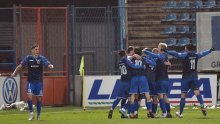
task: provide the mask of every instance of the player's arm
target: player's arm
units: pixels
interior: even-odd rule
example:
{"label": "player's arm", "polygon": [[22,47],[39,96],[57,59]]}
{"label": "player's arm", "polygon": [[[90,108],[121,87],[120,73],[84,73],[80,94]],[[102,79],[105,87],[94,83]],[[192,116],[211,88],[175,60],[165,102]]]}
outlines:
{"label": "player's arm", "polygon": [[11,75],[12,77],[15,76],[18,71],[22,68],[22,64],[19,64]]}
{"label": "player's arm", "polygon": [[170,55],[180,59],[184,59],[185,58],[187,54],[185,53],[179,53],[175,51],[166,51],[166,53]]}
{"label": "player's arm", "polygon": [[11,75],[12,77],[15,76],[18,71],[25,65],[27,65],[28,61],[28,56],[26,56],[16,68],[12,74]]}
{"label": "player's arm", "polygon": [[199,53],[197,53],[199,59],[200,58],[201,58],[209,54],[216,49],[212,48],[210,49],[209,49]]}
{"label": "player's arm", "polygon": [[147,58],[148,57],[143,57],[142,59],[144,60],[146,64],[156,66],[156,64],[155,60]]}
{"label": "player's arm", "polygon": [[161,54],[157,54],[146,50],[142,52],[146,53],[145,54],[149,55],[154,58],[157,58],[163,60],[166,58],[165,55]]}
{"label": "player's arm", "polygon": [[136,65],[130,60],[128,58],[126,61],[126,64],[130,67],[134,69],[144,69],[144,66]]}
{"label": "player's arm", "polygon": [[51,61],[48,61],[46,57],[42,56],[43,65],[49,67],[47,68],[53,69],[55,67],[49,62]]}

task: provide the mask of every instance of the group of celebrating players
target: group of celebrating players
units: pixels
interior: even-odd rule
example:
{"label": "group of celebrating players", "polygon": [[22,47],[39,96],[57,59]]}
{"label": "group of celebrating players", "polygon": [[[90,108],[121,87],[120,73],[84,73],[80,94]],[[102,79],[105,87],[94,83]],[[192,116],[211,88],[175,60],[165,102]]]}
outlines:
{"label": "group of celebrating players", "polygon": [[168,59],[168,54],[182,60],[182,76],[181,89],[180,110],[175,113],[177,117],[182,118],[183,116],[183,111],[185,104],[187,92],[191,89],[194,90],[195,95],[197,99],[200,104],[203,115],[206,116],[207,114],[206,109],[204,105],[203,99],[199,91],[199,87],[197,67],[197,63],[200,58],[207,55],[213,51],[214,51],[214,48],[209,49],[200,53],[194,52],[194,48],[193,44],[187,44],[185,47],[185,51],[181,53],[174,51],[168,51],[166,43],[159,43],[158,48],[151,49],[145,48],[144,49],[129,47],[126,51],[124,50],[119,51],[119,55],[121,59],[119,63],[119,67],[121,74],[120,84],[117,98],[115,100],[108,114],[108,118],[111,119],[113,114],[113,111],[121,100],[121,108],[119,111],[121,114],[121,118],[138,118],[138,111],[140,104],[141,99],[145,98],[145,104],[147,108],[147,117],[152,118],[158,117],[157,112],[157,107],[159,102],[162,113],[160,117],[165,118],[172,118],[170,107],[170,103],[168,97],[167,97],[169,85],[168,69],[171,64]]}

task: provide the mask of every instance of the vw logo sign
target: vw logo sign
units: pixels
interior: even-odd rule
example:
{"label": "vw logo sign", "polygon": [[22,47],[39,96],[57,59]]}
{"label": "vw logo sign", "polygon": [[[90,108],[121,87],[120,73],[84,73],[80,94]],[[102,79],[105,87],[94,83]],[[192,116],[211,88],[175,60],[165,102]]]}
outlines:
{"label": "vw logo sign", "polygon": [[3,84],[2,91],[3,96],[5,103],[10,104],[15,102],[17,98],[18,92],[18,88],[17,83],[14,78],[10,77],[7,77],[4,82]]}

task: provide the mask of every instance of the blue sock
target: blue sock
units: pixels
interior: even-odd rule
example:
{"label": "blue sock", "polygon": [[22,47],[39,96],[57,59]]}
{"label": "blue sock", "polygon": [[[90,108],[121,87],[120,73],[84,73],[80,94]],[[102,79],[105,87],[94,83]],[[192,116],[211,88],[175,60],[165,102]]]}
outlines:
{"label": "blue sock", "polygon": [[118,99],[118,98],[113,102],[112,107],[113,111],[114,110],[116,106],[117,106],[121,99]]}
{"label": "blue sock", "polygon": [[201,106],[205,105],[204,104],[203,99],[201,95],[201,94],[197,96],[197,99]]}
{"label": "blue sock", "polygon": [[160,99],[159,101],[162,112],[162,113],[166,113],[166,109],[164,99]]}
{"label": "blue sock", "polygon": [[37,115],[40,115],[41,111],[41,101],[37,101]]}
{"label": "blue sock", "polygon": [[165,103],[166,107],[167,113],[170,113],[170,103]]}
{"label": "blue sock", "polygon": [[138,100],[135,100],[134,103],[134,111],[138,111]]}
{"label": "blue sock", "polygon": [[32,112],[33,112],[33,107],[32,100],[28,100],[27,102],[28,102],[29,111]]}
{"label": "blue sock", "polygon": [[126,100],[128,99],[122,99],[121,104],[121,108],[125,108],[126,104]]}
{"label": "blue sock", "polygon": [[185,106],[185,98],[181,98],[180,103],[180,114],[184,113],[183,112],[183,110]]}
{"label": "blue sock", "polygon": [[146,105],[148,111],[151,112],[152,112],[152,102],[147,102]]}
{"label": "blue sock", "polygon": [[130,101],[128,101],[127,104],[127,113],[130,114]]}
{"label": "blue sock", "polygon": [[152,106],[152,112],[155,113],[157,112],[157,108],[158,104],[153,103]]}
{"label": "blue sock", "polygon": [[133,114],[134,114],[134,104],[130,104],[130,113]]}

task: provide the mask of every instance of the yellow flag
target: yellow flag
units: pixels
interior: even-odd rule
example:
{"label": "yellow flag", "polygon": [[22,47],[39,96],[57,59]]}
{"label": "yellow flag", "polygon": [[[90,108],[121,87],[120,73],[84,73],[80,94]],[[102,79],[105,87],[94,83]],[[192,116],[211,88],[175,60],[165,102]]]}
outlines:
{"label": "yellow flag", "polygon": [[84,56],[82,56],[79,70],[81,77],[84,73]]}

